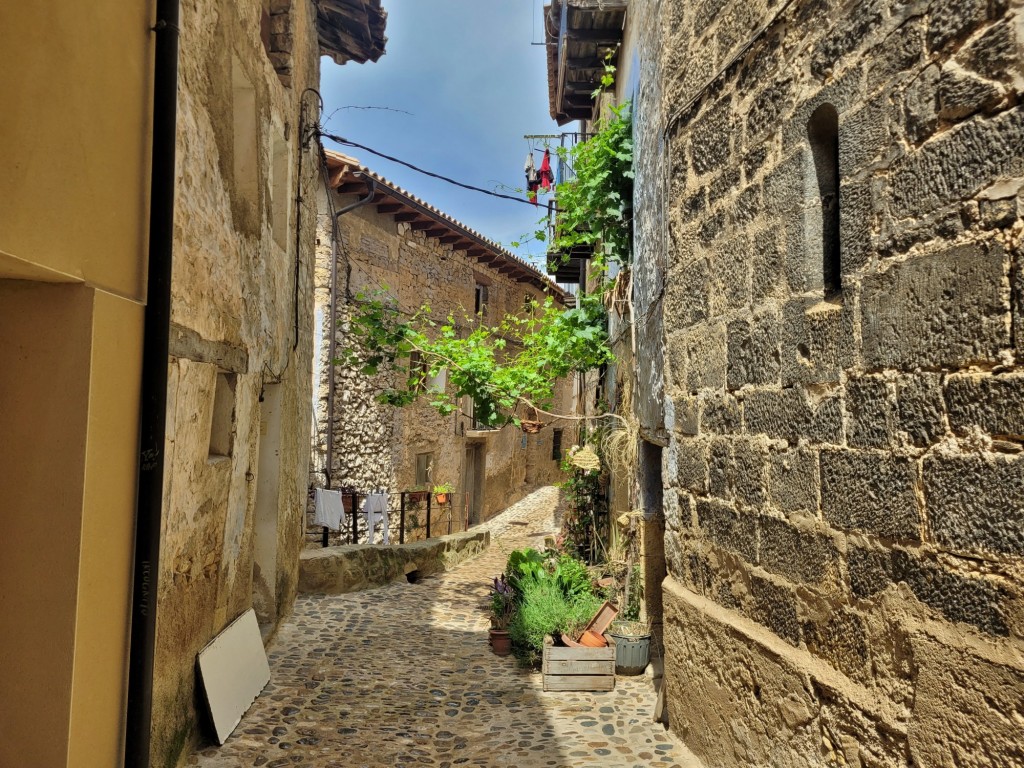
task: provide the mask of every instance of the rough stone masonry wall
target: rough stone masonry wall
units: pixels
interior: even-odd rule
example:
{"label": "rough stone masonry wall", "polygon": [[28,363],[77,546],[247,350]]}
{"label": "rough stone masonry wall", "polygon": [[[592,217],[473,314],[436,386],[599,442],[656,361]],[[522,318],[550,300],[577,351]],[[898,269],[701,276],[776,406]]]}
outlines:
{"label": "rough stone masonry wall", "polygon": [[[356,367],[321,365],[315,411],[318,432],[314,441],[311,486],[324,486],[327,425],[334,425],[332,487],[352,486],[361,492],[381,486],[395,493],[415,487],[416,454],[433,453],[432,485],[450,481],[460,494],[465,491],[463,473],[466,449],[471,442],[482,444],[486,459],[480,522],[522,497],[530,488],[558,480],[558,463],[551,459],[551,427],[529,437],[509,426],[480,438],[466,438],[471,422],[461,415],[441,416],[423,398],[411,406],[397,408],[379,403],[376,395],[392,382],[388,373],[368,376]],[[419,232],[368,205],[340,217],[337,250],[338,317],[344,321],[360,294],[369,295],[384,290],[409,314],[427,303],[435,320],[441,321],[451,313],[457,318],[473,311],[477,280],[488,281],[488,320],[497,321],[507,312],[521,312],[527,293],[538,303],[545,299],[538,287],[518,282]],[[344,322],[332,329],[329,294],[331,243],[329,206],[322,196],[317,267],[317,313],[324,327],[318,357],[321,362],[329,360],[329,334],[336,333],[336,358],[342,358],[353,341]],[[327,417],[328,378],[335,376],[334,415]],[[566,385],[560,389],[560,412],[567,412],[570,391]],[[335,196],[335,210],[350,201],[352,196]],[[312,509],[306,514],[309,531],[314,531]],[[395,534],[399,521],[391,520]]]}
{"label": "rough stone masonry wall", "polygon": [[[636,3],[630,20],[652,19],[661,36],[661,118],[638,124],[639,132],[664,132],[670,164],[668,284],[665,300],[666,393],[671,442],[665,458],[668,578],[665,583],[666,676],[671,725],[710,766],[1003,766],[1024,764],[1024,374],[1021,370],[1024,130],[1021,3],[1006,0],[860,1],[665,0]],[[823,216],[807,123],[824,103],[838,111],[841,290],[825,299]],[[638,155],[638,181],[657,163]],[[657,247],[641,234],[637,258]],[[637,146],[651,147],[659,136],[647,135]]]}
{"label": "rough stone masonry wall", "polygon": [[[295,343],[296,196],[300,93],[318,82],[318,52],[314,7],[307,2],[269,2],[276,49],[291,45],[289,80],[280,75],[260,39],[261,1],[195,0],[182,8],[172,322],[164,505],[158,593],[152,764],[173,767],[199,742],[206,711],[195,688],[195,654],[235,618],[255,604],[269,632],[290,609],[296,592],[306,478],[310,393],[312,245],[315,217],[305,210],[301,222],[298,287],[299,340]],[[261,398],[275,386],[280,396],[279,476],[269,485],[267,504],[277,510],[276,563],[261,570],[254,561],[257,490],[266,479],[260,470]],[[235,376],[231,455],[211,456],[211,425],[218,372]],[[302,183],[310,198],[316,181],[316,151],[305,153]],[[261,603],[259,597],[273,591],[273,600]]]}

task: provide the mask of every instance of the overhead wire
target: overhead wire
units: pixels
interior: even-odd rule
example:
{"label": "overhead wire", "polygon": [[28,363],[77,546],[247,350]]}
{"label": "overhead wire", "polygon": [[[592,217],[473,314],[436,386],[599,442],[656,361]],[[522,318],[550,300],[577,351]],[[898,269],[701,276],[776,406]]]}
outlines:
{"label": "overhead wire", "polygon": [[406,161],[336,135],[320,131],[321,136],[341,145],[357,148],[389,161],[394,162],[422,174],[468,190],[474,191],[494,197],[513,201],[533,207],[534,203],[524,198],[496,192],[480,187],[464,183],[443,175],[426,170]]}

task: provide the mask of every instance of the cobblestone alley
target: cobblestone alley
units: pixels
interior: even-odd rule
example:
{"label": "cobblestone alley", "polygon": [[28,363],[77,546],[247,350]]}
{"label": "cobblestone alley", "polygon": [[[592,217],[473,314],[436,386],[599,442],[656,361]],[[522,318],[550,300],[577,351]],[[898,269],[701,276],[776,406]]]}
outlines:
{"label": "cobblestone alley", "polygon": [[519,669],[512,657],[498,658],[487,647],[485,600],[489,579],[502,571],[509,550],[523,545],[542,546],[544,536],[554,531],[558,491],[544,487],[487,523],[493,538],[487,553],[445,574],[421,581],[346,595],[302,597],[270,648],[271,682],[223,748],[206,748],[189,763],[204,768],[296,765],[335,768],[422,766],[483,766],[529,768],[552,766],[622,766],[698,768],[700,764],[662,725],[651,722],[656,697],[650,677],[618,677],[613,693],[543,693],[540,673]]}

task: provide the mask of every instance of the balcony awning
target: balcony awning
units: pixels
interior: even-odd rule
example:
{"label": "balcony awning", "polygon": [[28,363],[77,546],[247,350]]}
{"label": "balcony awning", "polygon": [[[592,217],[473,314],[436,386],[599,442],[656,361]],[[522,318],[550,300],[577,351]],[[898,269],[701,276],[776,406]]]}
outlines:
{"label": "balcony awning", "polygon": [[591,93],[599,87],[607,53],[614,52],[611,64],[617,64],[617,49],[623,38],[623,30],[628,0],[553,0],[545,9],[545,40],[547,48],[550,113],[553,119],[562,125],[573,120],[591,118],[594,104]]}
{"label": "balcony awning", "polygon": [[381,6],[381,0],[314,0],[317,11],[317,28],[321,55],[330,56],[339,66],[351,60],[357,63],[375,62],[384,54],[387,40],[385,33],[387,13]]}

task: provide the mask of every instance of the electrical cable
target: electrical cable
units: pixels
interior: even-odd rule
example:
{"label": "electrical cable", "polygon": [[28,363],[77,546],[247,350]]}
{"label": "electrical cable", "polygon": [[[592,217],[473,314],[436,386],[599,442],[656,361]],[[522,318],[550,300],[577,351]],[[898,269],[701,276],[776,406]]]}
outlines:
{"label": "electrical cable", "polygon": [[464,183],[442,175],[421,168],[413,164],[370,148],[366,146],[335,135],[320,131],[321,136],[341,145],[357,148],[382,158],[402,165],[422,174],[448,183],[459,187],[498,198],[509,200],[534,207],[534,203],[524,198],[500,193]]}

